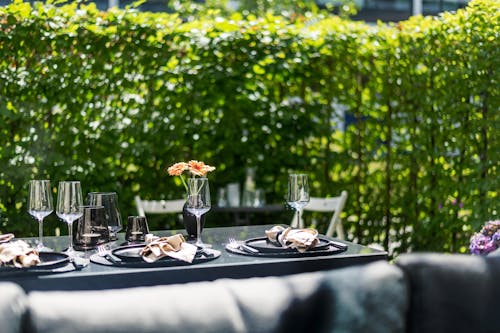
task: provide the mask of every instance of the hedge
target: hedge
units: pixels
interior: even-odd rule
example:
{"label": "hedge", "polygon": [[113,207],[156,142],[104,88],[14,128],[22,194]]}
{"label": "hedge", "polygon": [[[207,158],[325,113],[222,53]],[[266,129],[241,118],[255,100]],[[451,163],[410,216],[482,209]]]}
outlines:
{"label": "hedge", "polygon": [[[330,16],[284,18],[277,16],[208,16],[185,22],[175,14],[140,12],[132,8],[98,11],[95,6],[78,3],[59,5],[16,1],[0,10],[0,208],[3,212],[0,231],[26,236],[37,234],[37,224],[26,213],[27,182],[31,179],[52,179],[55,196],[58,180],[80,179],[84,191],[117,191],[123,216],[136,214],[133,198],[137,193],[146,198],[179,198],[184,195],[178,179],[166,175],[165,168],[178,161],[197,159],[218,167],[210,176],[212,191],[228,182],[243,181],[246,166],[257,166],[257,184],[266,190],[267,202],[283,202],[289,171],[304,171],[310,175],[313,196],[334,196],[346,189],[350,194],[343,216],[349,240],[366,244],[378,242],[395,254],[408,251],[466,252],[470,236],[486,221],[498,218],[499,121],[500,3],[494,0],[474,0],[464,9],[434,17],[414,17],[400,23],[371,25]],[[56,227],[66,229],[53,213],[46,222],[45,234],[53,234]],[[173,227],[171,222],[159,221],[152,228]],[[231,222],[214,220],[212,225],[224,225]]]}

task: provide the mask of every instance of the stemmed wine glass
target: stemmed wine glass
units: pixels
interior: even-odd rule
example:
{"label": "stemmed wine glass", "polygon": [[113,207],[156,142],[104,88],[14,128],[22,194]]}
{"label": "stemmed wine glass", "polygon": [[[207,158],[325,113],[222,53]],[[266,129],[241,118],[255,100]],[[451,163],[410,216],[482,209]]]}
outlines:
{"label": "stemmed wine glass", "polygon": [[53,209],[53,199],[52,195],[51,190],[50,180],[31,180],[29,184],[28,207],[28,213],[32,216],[38,221],[39,227],[39,238],[38,243],[36,247],[38,251],[46,250],[44,251],[51,250],[43,245],[43,222],[44,218],[52,213]]}
{"label": "stemmed wine glass", "polygon": [[288,187],[287,200],[288,205],[295,209],[297,213],[297,227],[301,227],[301,219],[303,207],[309,203],[310,199],[309,186],[308,182],[308,178],[307,174],[290,174],[289,177]]}
{"label": "stemmed wine glass", "polygon": [[211,207],[210,194],[208,179],[203,177],[201,178],[188,178],[187,185],[188,190],[187,193],[187,200],[186,207],[187,211],[194,215],[195,215],[197,223],[197,239],[195,245],[201,248],[209,247],[209,245],[204,244],[201,239],[201,224],[200,220],[202,215],[209,211]]}
{"label": "stemmed wine glass", "polygon": [[69,238],[69,245],[67,252],[70,256],[74,256],[73,241],[73,230],[72,226],[73,222],[83,216],[83,198],[80,181],[63,181],[59,182],[58,191],[58,195],[56,211],[57,216],[68,224]]}

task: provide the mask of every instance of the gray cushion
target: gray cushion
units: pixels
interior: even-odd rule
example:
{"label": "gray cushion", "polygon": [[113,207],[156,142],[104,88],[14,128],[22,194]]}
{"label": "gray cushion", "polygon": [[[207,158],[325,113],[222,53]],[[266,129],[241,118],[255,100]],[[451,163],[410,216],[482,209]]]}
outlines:
{"label": "gray cushion", "polygon": [[413,333],[422,332],[431,332],[435,333],[446,332],[458,333],[463,332],[500,332],[500,317],[497,309],[500,298],[500,289],[497,284],[500,279],[500,257],[487,258],[465,255],[422,254],[407,254],[399,257],[397,263],[405,272],[408,280],[410,291],[410,305],[408,327],[408,331]]}
{"label": "gray cushion", "polygon": [[35,332],[192,332],[264,332],[403,332],[406,307],[406,292],[401,271],[386,262],[382,262],[369,265],[316,273],[310,273],[284,277],[257,278],[242,280],[221,279],[216,281],[178,285],[136,288],[123,290],[59,292],[34,292],[29,295],[32,325],[31,330]]}
{"label": "gray cushion", "polygon": [[23,290],[16,284],[8,282],[0,282],[0,332],[5,333],[16,333],[21,331],[21,321],[26,309],[26,296]]}
{"label": "gray cushion", "polygon": [[326,307],[324,314],[329,316],[325,331],[339,333],[348,332],[379,333],[406,332],[405,319],[408,303],[408,293],[402,271],[393,265],[382,261],[363,266],[350,268],[326,273],[324,280],[318,291],[328,295]]}

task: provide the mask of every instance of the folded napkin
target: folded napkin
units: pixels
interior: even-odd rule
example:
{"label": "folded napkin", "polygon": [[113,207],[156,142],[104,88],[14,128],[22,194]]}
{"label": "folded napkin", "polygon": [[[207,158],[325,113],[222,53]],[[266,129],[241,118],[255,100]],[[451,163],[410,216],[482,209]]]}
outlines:
{"label": "folded napkin", "polygon": [[151,263],[156,261],[166,256],[181,260],[190,263],[193,261],[197,251],[197,246],[187,243],[181,233],[168,237],[160,237],[149,234],[145,238],[146,246],[141,251],[140,253],[144,261]]}
{"label": "folded napkin", "polygon": [[25,241],[20,240],[13,242],[0,244],[0,266],[5,265],[13,265],[19,268],[25,268],[29,267],[34,266],[40,263],[38,251],[32,248]]}
{"label": "folded napkin", "polygon": [[1,234],[0,237],[0,243],[3,243],[8,242],[14,238],[15,237],[14,234],[10,233],[6,234]]}
{"label": "folded napkin", "polygon": [[292,229],[291,227],[285,228],[281,226],[274,226],[270,229],[265,231],[267,237],[271,241],[280,245],[285,248],[295,248],[300,252],[304,252],[311,248],[315,247],[319,243],[318,234],[317,230],[309,228],[303,229]]}

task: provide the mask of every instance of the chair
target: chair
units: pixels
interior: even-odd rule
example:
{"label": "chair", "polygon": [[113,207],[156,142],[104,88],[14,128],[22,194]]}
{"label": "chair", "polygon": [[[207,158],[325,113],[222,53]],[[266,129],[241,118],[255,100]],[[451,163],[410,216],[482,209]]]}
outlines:
{"label": "chair", "polygon": [[183,205],[185,204],[185,199],[171,200],[142,200],[139,196],[135,196],[135,200],[137,211],[139,216],[144,216],[147,214],[154,214],[177,213],[182,213],[183,209]]}
{"label": "chair", "polygon": [[[303,208],[304,211],[325,212],[334,212],[329,224],[326,234],[326,236],[332,237],[334,230],[335,230],[339,239],[345,239],[342,223],[340,217],[340,215],[345,205],[348,195],[347,191],[342,191],[340,196],[336,197],[323,198],[313,197],[310,198],[310,202]],[[297,211],[293,218],[291,223],[291,227],[297,227]],[[304,228],[304,223],[302,217],[301,216],[299,228]]]}

